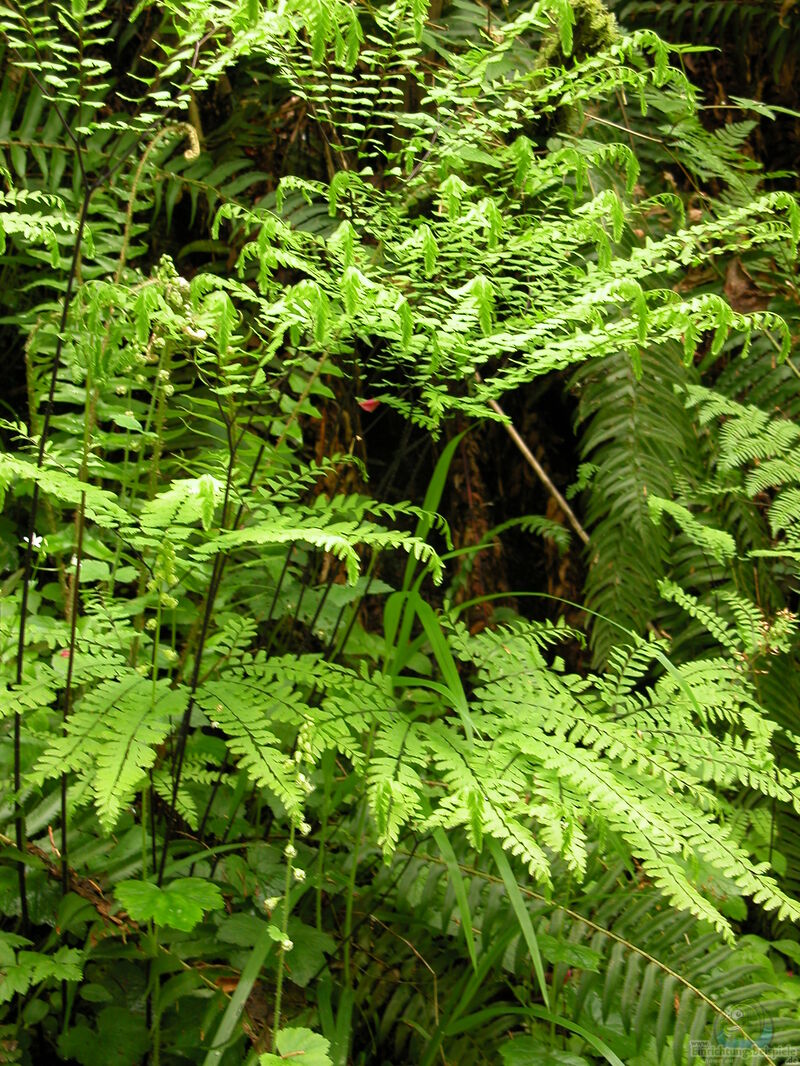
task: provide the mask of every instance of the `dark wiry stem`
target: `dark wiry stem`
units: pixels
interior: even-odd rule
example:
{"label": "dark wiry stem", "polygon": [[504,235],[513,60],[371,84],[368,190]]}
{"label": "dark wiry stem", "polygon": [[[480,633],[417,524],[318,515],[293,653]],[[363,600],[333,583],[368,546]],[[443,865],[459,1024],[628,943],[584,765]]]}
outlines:
{"label": "dark wiry stem", "polygon": [[[81,205],[74,245],[61,314],[37,456],[37,470],[42,468],[47,440],[49,435],[59,368],[66,330],[66,325],[72,298],[88,211],[94,188],[86,188]],[[38,481],[34,486],[28,525],[27,546],[25,554],[18,637],[15,681],[18,688],[22,684],[29,592],[32,577],[35,528],[40,495]],[[16,712],[14,725],[15,842],[20,853],[24,848],[25,840],[24,815],[20,798],[21,780],[21,712]],[[22,861],[18,865],[18,876],[23,926],[28,924],[28,908],[25,866]]]}

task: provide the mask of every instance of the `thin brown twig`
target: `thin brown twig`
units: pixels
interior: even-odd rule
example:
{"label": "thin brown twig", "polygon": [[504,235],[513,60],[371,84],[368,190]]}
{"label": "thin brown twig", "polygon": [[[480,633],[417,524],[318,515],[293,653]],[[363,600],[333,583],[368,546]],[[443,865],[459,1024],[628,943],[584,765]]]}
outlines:
{"label": "thin brown twig", "polygon": [[[492,409],[503,419],[505,428],[521,453],[560,508],[578,536],[585,545],[589,544],[590,538],[567,501],[555,485],[545,470],[533,454],[514,426],[512,421],[494,399],[489,398],[488,402]],[[476,370],[475,377],[478,382],[482,381],[480,375]]]}

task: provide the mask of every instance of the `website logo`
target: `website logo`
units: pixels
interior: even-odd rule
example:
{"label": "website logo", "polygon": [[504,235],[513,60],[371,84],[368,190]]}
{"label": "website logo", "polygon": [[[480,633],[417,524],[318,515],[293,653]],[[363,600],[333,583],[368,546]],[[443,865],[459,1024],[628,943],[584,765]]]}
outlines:
{"label": "website logo", "polygon": [[753,1051],[755,1047],[763,1049],[768,1048],[772,1043],[774,1032],[772,1019],[768,1016],[761,1005],[756,1003],[738,1005],[726,1012],[728,1017],[718,1016],[713,1026],[713,1038],[721,1048]]}

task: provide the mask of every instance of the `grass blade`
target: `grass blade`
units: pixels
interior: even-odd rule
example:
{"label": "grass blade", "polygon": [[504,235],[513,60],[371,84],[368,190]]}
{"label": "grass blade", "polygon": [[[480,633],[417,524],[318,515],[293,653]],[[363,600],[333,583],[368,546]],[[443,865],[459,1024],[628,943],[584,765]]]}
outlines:
{"label": "grass blade", "polygon": [[436,828],[433,835],[447,868],[454,890],[461,918],[461,922],[470,959],[474,968],[477,972],[477,961],[471,914],[463,877],[453,849],[445,833],[441,828]]}
{"label": "grass blade", "polygon": [[494,840],[489,840],[489,848],[505,887],[511,904],[529,951],[545,1006],[549,1008],[549,998],[542,960],[531,918],[507,858],[500,844]]}

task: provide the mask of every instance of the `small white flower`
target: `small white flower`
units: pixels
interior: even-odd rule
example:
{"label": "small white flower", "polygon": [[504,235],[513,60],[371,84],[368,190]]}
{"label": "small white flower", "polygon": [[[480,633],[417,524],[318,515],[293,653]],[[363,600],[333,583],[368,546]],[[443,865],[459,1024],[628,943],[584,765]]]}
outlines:
{"label": "small white flower", "polygon": [[76,553],[71,556],[70,564],[72,567],[76,567],[78,563],[78,559]]}
{"label": "small white flower", "polygon": [[300,823],[298,828],[301,835],[306,836],[311,832],[311,826],[308,822],[304,821]]}
{"label": "small white flower", "polygon": [[284,849],[284,854],[287,859],[291,859],[295,858],[297,854],[297,850],[293,844],[289,843]]}
{"label": "small white flower", "polygon": [[116,385],[116,394],[121,397],[127,393],[127,386],[123,384]]}
{"label": "small white flower", "polygon": [[153,632],[157,626],[157,621],[153,616],[146,621],[145,626],[146,630]]}
{"label": "small white flower", "polygon": [[[31,544],[34,549],[38,549],[42,546],[44,538],[34,532],[30,541]],[[23,537],[23,540],[26,544],[29,543],[29,539],[27,535]]]}
{"label": "small white flower", "polygon": [[281,947],[284,952],[290,952],[293,948],[293,941],[287,937],[282,939],[281,943]]}
{"label": "small white flower", "polygon": [[168,608],[174,608],[178,606],[178,600],[174,596],[167,594],[163,594],[160,599],[161,605]]}
{"label": "small white flower", "polygon": [[264,906],[267,911],[273,912],[279,905],[281,901],[281,897],[269,897],[264,900]]}
{"label": "small white flower", "polygon": [[294,878],[296,881],[301,883],[305,881],[306,877],[306,871],[300,868],[294,868],[293,873]]}
{"label": "small white flower", "polygon": [[177,660],[178,656],[177,652],[171,648],[166,648],[162,650],[166,659],[171,662]]}

